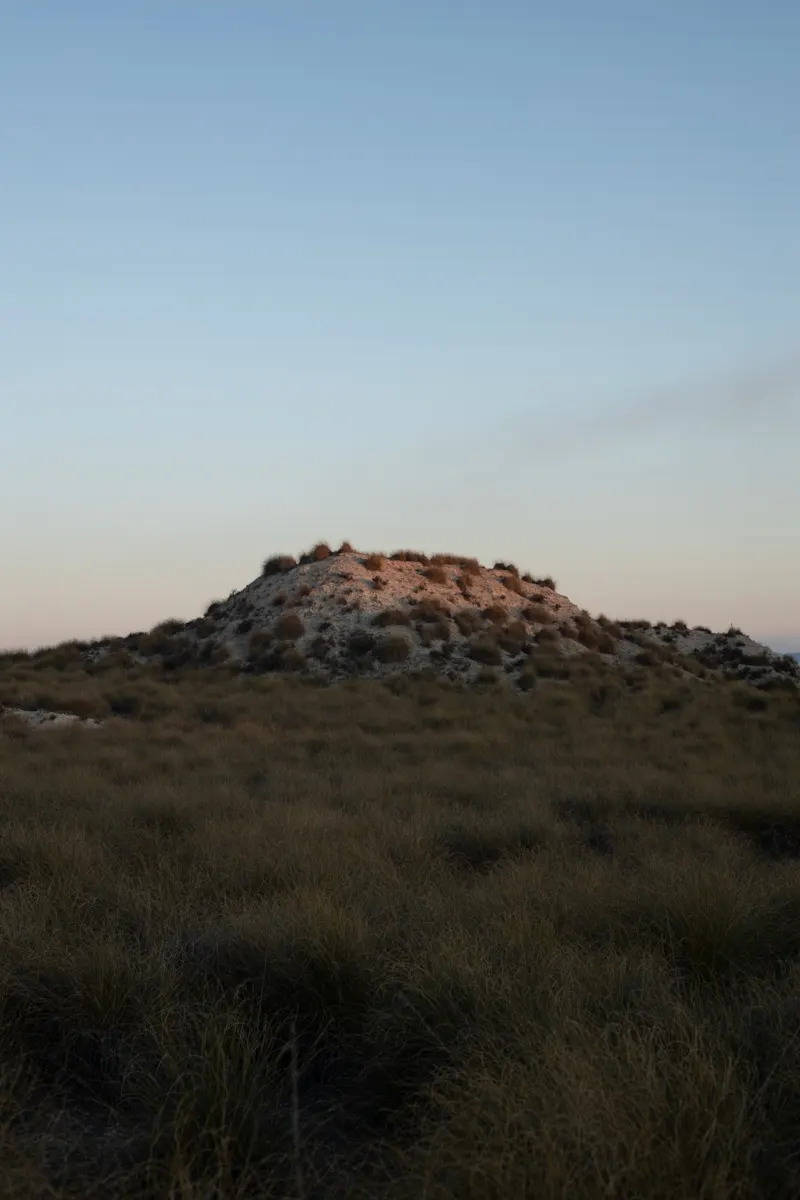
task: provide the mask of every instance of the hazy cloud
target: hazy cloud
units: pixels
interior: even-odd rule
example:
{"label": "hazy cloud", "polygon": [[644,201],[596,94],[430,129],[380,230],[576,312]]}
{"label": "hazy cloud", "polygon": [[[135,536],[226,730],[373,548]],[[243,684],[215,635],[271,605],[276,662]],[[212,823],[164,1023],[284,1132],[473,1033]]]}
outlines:
{"label": "hazy cloud", "polygon": [[696,431],[698,425],[729,432],[741,429],[776,429],[798,411],[797,402],[800,395],[800,359],[799,355],[765,368],[742,370],[714,380],[696,380],[641,396],[624,404],[606,406],[596,412],[560,413],[557,421],[547,418],[519,419],[512,424],[513,445],[528,456],[532,453],[554,454],[611,442],[630,436],[678,431],[690,421]]}

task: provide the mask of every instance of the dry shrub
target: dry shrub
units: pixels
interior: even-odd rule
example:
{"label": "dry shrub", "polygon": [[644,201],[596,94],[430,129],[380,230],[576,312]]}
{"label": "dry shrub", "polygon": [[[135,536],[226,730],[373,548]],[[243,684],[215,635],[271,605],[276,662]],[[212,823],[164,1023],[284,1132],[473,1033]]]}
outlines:
{"label": "dry shrub", "polygon": [[518,575],[507,575],[501,581],[508,591],[521,596],[526,594],[521,580]]}
{"label": "dry shrub", "polygon": [[449,620],[450,613],[448,607],[442,601],[435,597],[426,597],[414,603],[410,614],[413,621],[424,623],[440,623],[444,620]]}
{"label": "dry shrub", "polygon": [[548,624],[553,622],[554,618],[550,610],[544,606],[540,604],[533,603],[526,606],[522,611],[524,618],[531,623],[542,624]]}
{"label": "dry shrub", "polygon": [[302,636],[305,631],[305,626],[300,616],[295,612],[285,612],[279,616],[274,625],[274,631],[277,637],[284,640],[294,640]]}
{"label": "dry shrub", "polygon": [[364,657],[372,652],[376,644],[376,640],[375,636],[366,631],[357,631],[348,637],[347,647],[347,651],[350,656],[356,658]]}
{"label": "dry shrub", "polygon": [[363,564],[366,570],[374,572],[378,571],[383,567],[385,560],[385,555],[378,553],[373,553],[365,558]]}
{"label": "dry shrub", "polygon": [[561,639],[561,632],[552,626],[544,626],[538,630],[535,636],[537,643],[543,645],[547,644],[552,645],[558,643]]}
{"label": "dry shrub", "polygon": [[352,544],[348,541],[343,541],[336,552],[336,554],[355,553],[354,548]]}
{"label": "dry shrub", "polygon": [[512,563],[505,563],[500,561],[496,561],[493,567],[493,571],[505,571],[515,576],[519,576],[519,571],[516,565]]}
{"label": "dry shrub", "polygon": [[619,624],[613,621],[603,614],[600,614],[597,619],[597,624],[614,639],[617,640],[623,638],[623,632]]}
{"label": "dry shrub", "polygon": [[535,585],[552,591],[556,591],[556,582],[552,577],[547,576],[545,577],[537,578],[533,577],[529,580]]}
{"label": "dry shrub", "polygon": [[496,639],[486,634],[470,637],[468,648],[469,657],[478,662],[487,665],[500,665],[503,660],[503,655]]}
{"label": "dry shrub", "polygon": [[411,648],[407,639],[401,635],[386,635],[379,638],[372,649],[372,654],[376,661],[383,663],[397,663],[405,661],[409,657]]}
{"label": "dry shrub", "polygon": [[477,559],[475,558],[452,554],[435,554],[429,559],[432,566],[445,566],[450,565],[460,567],[465,574],[470,574],[475,575],[480,573],[481,569],[480,565]]}
{"label": "dry shrub", "polygon": [[399,625],[408,626],[411,622],[411,617],[408,611],[396,608],[390,608],[379,611],[373,618],[372,621],[373,626],[383,627]]}
{"label": "dry shrub", "polygon": [[481,630],[484,626],[485,622],[483,617],[477,609],[463,609],[456,612],[453,618],[457,627],[462,635],[466,637]]}
{"label": "dry shrub", "polygon": [[448,583],[448,576],[445,570],[441,566],[433,565],[426,568],[423,572],[424,577],[430,581],[440,585]]}
{"label": "dry shrub", "polygon": [[324,636],[318,634],[312,640],[308,649],[308,656],[320,660],[326,658],[330,650],[330,644]]}
{"label": "dry shrub", "polygon": [[297,566],[297,561],[293,556],[287,555],[277,555],[266,560],[263,565],[262,572],[262,576],[271,576],[277,574],[283,573]]}
{"label": "dry shrub", "polygon": [[394,561],[418,563],[424,566],[429,565],[430,560],[428,556],[421,552],[413,550],[400,550],[390,554],[390,560]]}
{"label": "dry shrub", "polygon": [[482,614],[483,618],[493,624],[501,625],[505,623],[508,617],[508,611],[504,606],[495,604],[487,607],[482,610]]}
{"label": "dry shrub", "polygon": [[497,634],[497,642],[506,653],[516,655],[521,652],[528,636],[525,624],[519,621],[513,621],[504,626]]}

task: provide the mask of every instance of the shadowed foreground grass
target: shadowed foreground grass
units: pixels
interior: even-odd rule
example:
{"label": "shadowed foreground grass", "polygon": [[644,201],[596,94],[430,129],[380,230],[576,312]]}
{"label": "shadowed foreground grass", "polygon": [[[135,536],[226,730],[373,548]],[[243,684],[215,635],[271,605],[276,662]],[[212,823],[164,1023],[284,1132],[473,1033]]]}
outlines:
{"label": "shadowed foreground grass", "polygon": [[29,734],[8,718],[0,742],[0,1171],[3,1197],[290,1197],[481,1198],[796,1197],[800,1192],[800,709],[797,696],[639,676],[544,686],[521,697],[490,687],[465,693],[430,684],[350,684],[334,689],[219,673],[32,677],[23,662],[0,671],[3,699],[47,687],[52,705],[129,713],[100,729]]}

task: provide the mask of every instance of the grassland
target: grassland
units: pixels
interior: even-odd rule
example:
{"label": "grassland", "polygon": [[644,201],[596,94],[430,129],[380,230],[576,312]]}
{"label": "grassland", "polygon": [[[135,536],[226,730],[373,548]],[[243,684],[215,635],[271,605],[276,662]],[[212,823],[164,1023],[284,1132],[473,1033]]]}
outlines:
{"label": "grassland", "polygon": [[325,1198],[544,1200],[608,1197],[797,1198],[800,1190],[800,704],[797,691],[763,694],[743,685],[671,680],[657,671],[593,672],[520,695],[490,684],[467,691],[427,682],[352,682],[333,688],[227,672],[109,669],[95,674],[8,657],[0,663],[0,702],[64,708],[105,719],[103,729],[34,733],[7,717],[0,738],[0,1171],[2,1197]]}

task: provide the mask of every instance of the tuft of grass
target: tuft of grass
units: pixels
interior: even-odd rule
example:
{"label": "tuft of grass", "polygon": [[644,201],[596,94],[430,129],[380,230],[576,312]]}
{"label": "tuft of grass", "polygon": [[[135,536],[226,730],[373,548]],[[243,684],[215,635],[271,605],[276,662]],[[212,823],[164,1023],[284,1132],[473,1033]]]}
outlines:
{"label": "tuft of grass", "polygon": [[458,629],[462,636],[466,637],[483,629],[485,625],[485,619],[477,609],[461,609],[454,613],[453,619]]}
{"label": "tuft of grass", "polygon": [[379,627],[384,627],[396,625],[402,625],[406,626],[411,624],[411,614],[406,610],[396,608],[382,609],[372,618],[372,625]]}
{"label": "tuft of grass", "polygon": [[442,566],[433,565],[426,568],[423,572],[424,577],[430,581],[439,584],[445,584],[449,581],[447,573]]}
{"label": "tuft of grass", "polygon": [[270,576],[287,572],[297,565],[297,561],[293,556],[287,555],[278,555],[270,557],[263,563],[262,572],[262,576]]}
{"label": "tuft of grass", "polygon": [[542,625],[552,623],[554,619],[551,611],[542,604],[533,603],[528,605],[522,610],[524,618],[530,622]]}
{"label": "tuft of grass", "polygon": [[277,619],[274,626],[274,633],[278,638],[286,640],[295,640],[300,637],[305,633],[305,626],[300,616],[294,611],[282,613]]}
{"label": "tuft of grass", "polygon": [[376,661],[383,663],[402,663],[410,657],[410,646],[407,638],[402,635],[385,635],[377,640],[372,648],[372,654]]}
{"label": "tuft of grass", "polygon": [[390,561],[412,562],[425,566],[429,565],[430,561],[429,557],[420,551],[410,550],[400,550],[392,553],[390,556]]}
{"label": "tuft of grass", "polygon": [[363,564],[366,570],[374,572],[381,570],[385,562],[385,555],[378,553],[372,553],[364,559]]}

